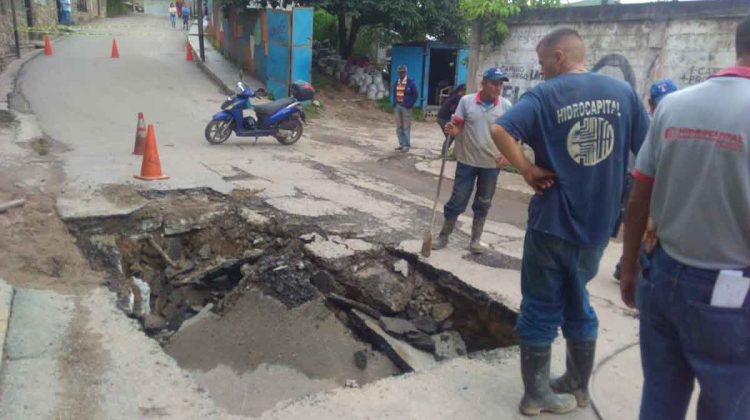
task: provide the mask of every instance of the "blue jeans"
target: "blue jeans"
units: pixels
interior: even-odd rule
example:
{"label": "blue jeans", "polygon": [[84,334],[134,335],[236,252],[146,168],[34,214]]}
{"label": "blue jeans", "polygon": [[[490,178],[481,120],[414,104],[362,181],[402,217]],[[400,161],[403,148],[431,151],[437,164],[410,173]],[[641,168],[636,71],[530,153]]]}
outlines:
{"label": "blue jeans", "polygon": [[405,148],[410,148],[410,131],[412,119],[412,110],[405,107],[397,103],[394,108],[394,116],[397,127],[397,135],[400,147]]}
{"label": "blue jeans", "polygon": [[557,330],[560,326],[566,339],[576,341],[592,341],[597,338],[598,322],[594,309],[590,306],[589,295],[585,285],[596,275],[606,243],[599,246],[584,246],[569,242],[552,235],[528,228],[525,238],[521,277],[522,296],[521,311],[516,327],[521,340],[525,344],[538,347],[549,346],[557,335]]}
{"label": "blue jeans", "polygon": [[701,386],[697,415],[698,420],[750,420],[750,296],[746,299],[742,308],[735,309],[714,307],[709,304],[718,271],[699,269],[682,264],[670,257],[661,247],[657,247],[652,258],[650,271],[647,277],[638,280],[636,299],[640,314],[640,342],[644,383],[640,415],[640,420],[684,420],[696,377]]}
{"label": "blue jeans", "polygon": [[472,207],[474,217],[482,218],[487,216],[496,189],[497,181],[499,174],[499,169],[495,168],[480,168],[458,162],[457,164],[451,199],[444,205],[444,217],[447,219],[454,219],[464,212],[467,206],[475,185],[477,189]]}

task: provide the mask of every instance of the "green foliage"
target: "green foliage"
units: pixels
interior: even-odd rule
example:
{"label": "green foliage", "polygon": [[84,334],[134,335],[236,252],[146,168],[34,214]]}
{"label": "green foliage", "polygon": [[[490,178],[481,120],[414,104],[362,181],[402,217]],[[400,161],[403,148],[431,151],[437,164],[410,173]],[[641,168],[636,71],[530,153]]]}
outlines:
{"label": "green foliage", "polygon": [[318,101],[319,106],[316,106],[313,102],[309,102],[303,105],[303,110],[305,114],[308,119],[315,119],[320,118],[324,109],[324,105]]}
{"label": "green foliage", "polygon": [[345,86],[332,77],[313,69],[311,74],[312,78],[311,82],[317,91],[326,90],[332,90],[339,91],[343,90]]}
{"label": "green foliage", "polygon": [[216,0],[219,1],[224,12],[227,13],[229,10],[236,9],[246,10],[248,5],[264,8],[268,7],[275,8],[291,6],[310,6],[313,0]]}
{"label": "green foliage", "polygon": [[525,9],[545,7],[554,7],[560,5],[561,0],[460,0],[460,10],[467,19],[472,20],[479,20],[482,28],[483,37],[482,41],[497,44],[501,42],[508,32],[508,28],[507,23],[510,18],[518,14]]}
{"label": "green foliage", "polygon": [[467,31],[467,23],[459,9],[459,0],[355,0],[314,0],[313,5],[324,10],[337,17],[339,24],[345,24],[345,28],[338,27],[339,52],[345,57],[351,56],[360,30],[365,27],[378,27],[399,34],[402,40],[425,40],[427,35],[433,36],[439,40],[450,41],[465,40]]}
{"label": "green foliage", "polygon": [[123,0],[107,0],[106,9],[107,7],[107,16],[112,17],[122,15],[128,12],[128,9]]}
{"label": "green foliage", "polygon": [[332,15],[324,10],[316,9],[314,13],[313,32],[313,39],[317,41],[328,41],[332,45],[337,45],[337,30],[338,22],[336,16]]}
{"label": "green foliage", "polygon": [[392,114],[393,112],[393,107],[391,103],[390,98],[385,97],[377,101],[378,108],[382,111],[386,113]]}

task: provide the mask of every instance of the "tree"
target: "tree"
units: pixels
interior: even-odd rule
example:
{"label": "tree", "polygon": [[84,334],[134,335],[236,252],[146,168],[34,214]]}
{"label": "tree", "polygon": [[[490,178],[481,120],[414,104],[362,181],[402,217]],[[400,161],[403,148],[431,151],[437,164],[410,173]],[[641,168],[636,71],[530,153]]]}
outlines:
{"label": "tree", "polygon": [[323,9],[338,18],[338,30],[339,52],[342,57],[348,58],[351,54],[359,32],[363,27],[372,26],[380,26],[396,32],[405,40],[425,39],[428,34],[440,40],[452,41],[461,40],[466,37],[466,22],[458,7],[460,0],[313,0],[312,5]]}
{"label": "tree", "polygon": [[482,41],[495,44],[499,43],[508,31],[507,23],[509,18],[520,13],[524,9],[543,7],[552,7],[560,5],[560,0],[461,0],[460,5],[460,9],[466,18],[473,21],[480,21],[483,36]]}
{"label": "tree", "polygon": [[[552,7],[560,5],[560,0],[460,0],[460,9],[465,17],[471,21],[471,29],[470,56],[468,72],[471,76],[477,74],[481,49],[481,45],[489,43],[495,45],[499,44],[508,32],[508,22],[509,18],[520,13],[524,9],[543,7]],[[476,89],[476,80],[473,76],[468,79],[468,88],[472,90]]]}

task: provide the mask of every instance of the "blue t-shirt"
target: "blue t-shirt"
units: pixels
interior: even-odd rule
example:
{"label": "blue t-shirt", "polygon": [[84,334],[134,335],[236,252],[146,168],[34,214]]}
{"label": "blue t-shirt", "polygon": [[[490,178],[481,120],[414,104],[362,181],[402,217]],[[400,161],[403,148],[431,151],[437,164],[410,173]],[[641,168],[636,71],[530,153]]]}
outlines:
{"label": "blue t-shirt", "polygon": [[183,6],[181,10],[181,14],[184,19],[188,19],[189,17],[190,11],[188,7],[187,6]]}
{"label": "blue t-shirt", "polygon": [[633,88],[624,82],[605,75],[594,73],[570,73],[555,77],[527,91],[512,108],[496,121],[513,136],[526,143],[534,150],[536,164],[555,173],[555,185],[540,196],[533,196],[529,208],[529,228],[551,234],[565,240],[581,245],[597,246],[607,242],[618,219],[624,192],[624,182],[630,151],[637,153],[646,136],[649,122],[648,114]]}

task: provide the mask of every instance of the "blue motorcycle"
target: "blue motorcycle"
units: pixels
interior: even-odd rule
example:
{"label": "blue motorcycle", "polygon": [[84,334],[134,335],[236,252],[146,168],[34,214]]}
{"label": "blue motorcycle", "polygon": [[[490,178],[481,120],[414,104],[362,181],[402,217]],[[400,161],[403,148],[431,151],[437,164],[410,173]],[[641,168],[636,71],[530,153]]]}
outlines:
{"label": "blue motorcycle", "polygon": [[[253,106],[251,99],[265,96],[266,92],[261,88],[254,91],[240,81],[237,85],[237,94],[228,98],[222,105],[222,111],[214,115],[205,129],[205,139],[212,144],[219,144],[224,142],[231,136],[232,132],[241,137],[255,137],[272,136],[283,145],[290,145],[296,143],[303,134],[303,122],[306,122],[306,117],[301,107],[301,101],[312,100],[314,93],[313,87],[308,82],[295,82],[291,87],[293,96],[281,99],[265,104]],[[245,109],[254,109],[256,118],[242,115]]]}

